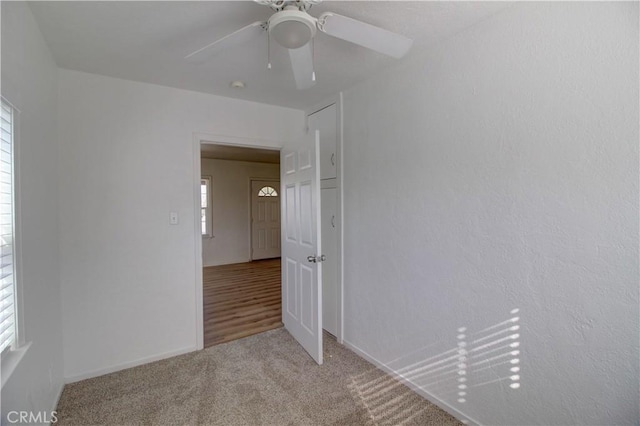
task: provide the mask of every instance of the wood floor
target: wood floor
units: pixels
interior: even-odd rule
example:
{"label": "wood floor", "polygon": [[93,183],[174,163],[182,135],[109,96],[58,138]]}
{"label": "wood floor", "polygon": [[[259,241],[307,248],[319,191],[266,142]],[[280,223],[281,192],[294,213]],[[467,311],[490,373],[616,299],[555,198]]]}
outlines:
{"label": "wood floor", "polygon": [[277,258],[246,263],[207,267],[203,268],[204,300],[204,346],[207,347],[241,338],[283,326],[282,325],[281,296],[281,259]]}

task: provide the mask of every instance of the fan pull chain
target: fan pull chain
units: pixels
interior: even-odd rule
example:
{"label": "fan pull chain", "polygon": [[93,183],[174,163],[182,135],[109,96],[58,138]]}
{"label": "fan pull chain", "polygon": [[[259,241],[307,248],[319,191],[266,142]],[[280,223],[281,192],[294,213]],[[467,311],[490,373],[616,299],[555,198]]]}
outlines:
{"label": "fan pull chain", "polygon": [[267,69],[272,69],[272,67],[270,59],[270,34],[267,28],[268,44],[268,60]]}
{"label": "fan pull chain", "polygon": [[315,38],[312,38],[311,40],[312,46],[311,44],[312,50],[312,81],[314,82],[316,81],[315,66],[315,60],[314,62],[315,54]]}

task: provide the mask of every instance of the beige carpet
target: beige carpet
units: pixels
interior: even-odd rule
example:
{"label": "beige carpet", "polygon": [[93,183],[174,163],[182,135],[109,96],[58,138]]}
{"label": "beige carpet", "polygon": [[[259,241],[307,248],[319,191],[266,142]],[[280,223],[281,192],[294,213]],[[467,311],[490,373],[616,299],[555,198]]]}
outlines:
{"label": "beige carpet", "polygon": [[281,328],[218,346],[65,386],[58,408],[58,425],[131,424],[164,425],[438,425],[461,425],[458,421],[337,343],[330,337],[325,337],[325,364],[319,367],[285,330]]}

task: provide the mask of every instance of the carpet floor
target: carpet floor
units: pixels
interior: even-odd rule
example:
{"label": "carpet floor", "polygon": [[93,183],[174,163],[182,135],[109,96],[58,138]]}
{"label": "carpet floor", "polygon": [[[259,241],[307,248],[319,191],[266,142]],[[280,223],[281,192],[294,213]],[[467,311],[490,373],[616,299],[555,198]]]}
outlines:
{"label": "carpet floor", "polygon": [[325,335],[325,364],[319,367],[285,330],[281,328],[199,351],[67,385],[57,408],[58,425],[265,425],[461,425],[458,421],[336,342],[332,337]]}

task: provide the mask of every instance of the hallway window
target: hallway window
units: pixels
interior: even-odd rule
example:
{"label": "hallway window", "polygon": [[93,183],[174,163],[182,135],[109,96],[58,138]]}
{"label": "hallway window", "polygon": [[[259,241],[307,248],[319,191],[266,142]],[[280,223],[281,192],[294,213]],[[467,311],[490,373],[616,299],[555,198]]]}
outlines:
{"label": "hallway window", "polygon": [[266,187],[263,187],[259,190],[258,195],[260,197],[277,197],[278,195],[277,191],[272,187],[268,186],[264,186]]}
{"label": "hallway window", "polygon": [[201,180],[201,231],[203,236],[211,236],[211,177],[202,177]]}
{"label": "hallway window", "polygon": [[15,248],[15,228],[14,220],[15,216],[14,187],[14,109],[3,100],[1,104],[0,119],[0,137],[1,141],[0,152],[0,260],[0,352],[14,345],[16,341],[16,314],[15,310],[16,284],[14,256]]}

